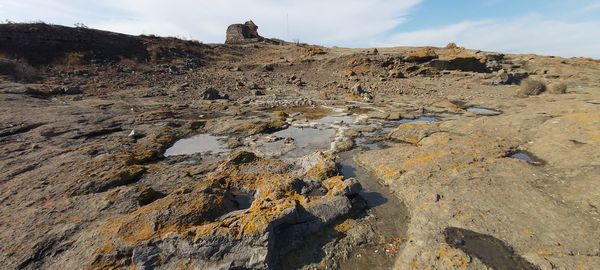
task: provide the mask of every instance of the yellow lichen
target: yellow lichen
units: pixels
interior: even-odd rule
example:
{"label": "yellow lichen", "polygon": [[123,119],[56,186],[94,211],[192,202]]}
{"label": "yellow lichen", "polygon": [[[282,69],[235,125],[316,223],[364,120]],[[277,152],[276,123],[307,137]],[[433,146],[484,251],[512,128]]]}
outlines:
{"label": "yellow lichen", "polygon": [[347,219],[341,223],[337,224],[334,228],[335,231],[342,233],[347,232],[354,224],[354,220],[350,219]]}
{"label": "yellow lichen", "polygon": [[429,163],[431,163],[436,159],[444,155],[444,151],[435,151],[433,152],[428,152],[420,154],[408,159],[403,162],[403,166],[411,168],[412,167],[421,167],[428,164]]}
{"label": "yellow lichen", "polygon": [[449,266],[456,269],[467,269],[469,264],[469,259],[464,256],[460,253],[457,250],[446,247],[441,247],[437,250],[436,254],[437,258],[438,258]]}

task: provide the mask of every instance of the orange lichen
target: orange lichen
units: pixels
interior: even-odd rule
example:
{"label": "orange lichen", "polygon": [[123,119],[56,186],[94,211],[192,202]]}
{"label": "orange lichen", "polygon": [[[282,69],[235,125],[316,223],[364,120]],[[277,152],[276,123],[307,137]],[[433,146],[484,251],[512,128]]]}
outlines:
{"label": "orange lichen", "polygon": [[356,73],[362,75],[364,75],[370,72],[371,66],[367,64],[362,64],[364,65],[355,66],[352,70]]}
{"label": "orange lichen", "polygon": [[424,166],[435,161],[437,159],[441,157],[445,154],[444,151],[435,151],[431,152],[427,152],[420,154],[417,155],[404,161],[403,164],[404,167],[419,167]]}
{"label": "orange lichen", "polygon": [[115,251],[115,248],[113,243],[111,241],[103,246],[98,250],[98,253],[103,254],[109,254]]}
{"label": "orange lichen", "polygon": [[599,114],[589,113],[573,113],[575,114],[567,115],[566,118],[572,118],[577,121],[582,122],[593,122],[600,121],[600,116]]}
{"label": "orange lichen", "polygon": [[464,256],[460,253],[457,250],[446,247],[441,247],[437,250],[436,255],[436,257],[441,260],[449,266],[450,266],[455,269],[467,269],[469,264],[469,259]]}
{"label": "orange lichen", "polygon": [[348,231],[354,224],[354,220],[350,219],[347,219],[341,223],[337,224],[334,228],[335,231],[343,233]]}
{"label": "orange lichen", "polygon": [[123,236],[123,240],[128,243],[137,243],[148,240],[154,235],[155,231],[153,226],[149,224],[142,224],[142,226],[129,234],[127,234]]}
{"label": "orange lichen", "polygon": [[343,177],[341,176],[334,176],[323,181],[323,185],[327,188],[328,192],[328,196],[334,196],[335,193],[344,189],[345,188],[345,184],[343,181]]}

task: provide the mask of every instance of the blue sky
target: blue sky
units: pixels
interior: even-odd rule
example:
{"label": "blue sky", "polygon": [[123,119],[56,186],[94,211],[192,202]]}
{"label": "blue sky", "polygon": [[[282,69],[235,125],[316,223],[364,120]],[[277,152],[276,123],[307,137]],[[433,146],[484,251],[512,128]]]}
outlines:
{"label": "blue sky", "polygon": [[0,19],[19,22],[40,21],[65,25],[83,23],[91,27],[132,34],[153,34],[195,39],[208,43],[223,43],[226,26],[252,18],[260,27],[259,32],[265,36],[279,38],[329,46],[356,47],[407,46],[443,46],[451,41],[468,48],[515,53],[534,53],[546,55],[600,57],[600,0],[520,0],[483,0],[477,1],[453,0],[257,0],[91,0],[0,0]]}
{"label": "blue sky", "polygon": [[[413,31],[421,28],[438,27],[466,20],[478,20],[501,19],[509,20],[535,14],[541,15],[548,19],[571,21],[600,20],[600,1],[578,0],[564,0],[560,1],[554,0],[523,0],[519,1],[511,0],[487,0],[475,1],[461,0],[447,1],[433,0],[431,1],[424,1],[413,8],[409,15],[410,20],[405,24],[400,25],[396,30],[405,31]],[[585,12],[586,7],[593,10],[593,6],[589,6],[595,3],[597,6],[595,12]]]}

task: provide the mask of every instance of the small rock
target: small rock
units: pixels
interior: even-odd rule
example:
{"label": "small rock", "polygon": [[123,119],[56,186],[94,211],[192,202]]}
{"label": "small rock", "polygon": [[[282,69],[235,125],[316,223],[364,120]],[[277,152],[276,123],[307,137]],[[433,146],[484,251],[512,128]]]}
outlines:
{"label": "small rock", "polygon": [[205,101],[206,100],[227,99],[228,97],[227,95],[223,96],[222,97],[218,90],[214,89],[216,88],[209,87],[203,92],[202,97]]}
{"label": "small rock", "polygon": [[388,72],[388,76],[392,78],[406,78],[406,76],[398,69],[393,69]]}
{"label": "small rock", "polygon": [[361,84],[358,84],[354,85],[351,89],[353,94],[361,96],[359,95],[362,95],[364,92],[365,94],[365,91],[362,86]]}
{"label": "small rock", "polygon": [[130,137],[136,139],[142,138],[146,135],[141,132],[137,131],[134,129],[129,133],[128,137]]}
{"label": "small rock", "polygon": [[226,144],[227,142],[228,147],[232,149],[242,146],[243,146],[243,142],[239,139],[241,138],[230,137],[232,138],[227,139]]}
{"label": "small rock", "polygon": [[259,85],[253,82],[254,83],[249,84],[248,87],[249,89],[254,90],[258,89],[262,89]]}
{"label": "small rock", "polygon": [[274,70],[274,65],[272,64],[267,64],[262,67],[263,71],[270,72]]}
{"label": "small rock", "polygon": [[351,77],[356,75],[356,73],[351,69],[347,69],[343,71],[343,75],[346,77]]}
{"label": "small rock", "polygon": [[155,190],[151,188],[144,188],[139,194],[137,199],[140,206],[146,205],[158,199],[165,197],[165,194],[162,193]]}
{"label": "small rock", "polygon": [[389,120],[401,120],[402,118],[402,117],[401,113],[397,112],[390,112],[387,118]]}
{"label": "small rock", "polygon": [[68,95],[72,95],[81,94],[82,92],[79,86],[66,86],[62,89],[64,94]]}

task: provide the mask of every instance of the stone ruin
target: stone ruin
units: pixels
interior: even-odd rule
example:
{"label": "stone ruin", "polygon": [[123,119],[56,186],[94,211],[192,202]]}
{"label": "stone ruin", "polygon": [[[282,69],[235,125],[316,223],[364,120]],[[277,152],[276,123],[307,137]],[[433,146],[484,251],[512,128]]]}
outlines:
{"label": "stone ruin", "polygon": [[261,36],[257,33],[258,27],[254,22],[250,20],[242,24],[234,24],[230,25],[227,29],[226,35],[226,39],[225,44],[244,44],[258,42],[266,40]]}

